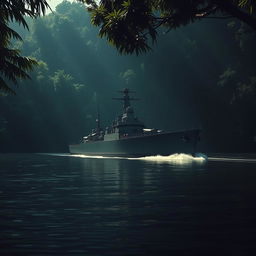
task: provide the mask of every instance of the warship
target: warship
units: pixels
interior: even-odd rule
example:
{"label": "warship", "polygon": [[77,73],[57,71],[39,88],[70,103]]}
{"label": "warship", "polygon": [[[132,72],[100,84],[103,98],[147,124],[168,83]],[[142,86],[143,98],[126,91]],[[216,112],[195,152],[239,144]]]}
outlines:
{"label": "warship", "polygon": [[196,148],[199,138],[200,129],[190,129],[175,131],[162,131],[164,130],[146,128],[144,124],[135,116],[134,111],[131,105],[131,101],[138,99],[130,97],[131,91],[126,88],[120,92],[124,95],[120,98],[112,98],[114,99],[123,101],[123,113],[117,117],[109,127],[102,129],[100,123],[99,112],[96,121],[97,124],[90,134],[82,138],[81,142],[79,144],[69,145],[69,150],[71,154],[75,154],[105,156],[132,157],[137,157],[161,155],[166,156],[176,153],[195,154],[196,152]]}

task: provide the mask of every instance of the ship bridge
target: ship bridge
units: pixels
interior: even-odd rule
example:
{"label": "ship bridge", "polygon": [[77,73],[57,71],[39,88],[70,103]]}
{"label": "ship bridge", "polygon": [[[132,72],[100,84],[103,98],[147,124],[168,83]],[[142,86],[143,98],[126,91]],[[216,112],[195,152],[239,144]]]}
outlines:
{"label": "ship bridge", "polygon": [[133,92],[126,88],[124,90],[119,92],[123,93],[123,97],[119,98],[112,98],[115,100],[119,100],[123,101],[123,113],[114,121],[113,126],[114,132],[118,132],[119,133],[121,137],[128,136],[132,136],[139,135],[143,133],[143,128],[145,128],[144,124],[140,121],[138,119],[134,114],[134,111],[132,107],[130,102],[135,100],[139,100],[136,98],[131,98],[129,94],[129,93]]}

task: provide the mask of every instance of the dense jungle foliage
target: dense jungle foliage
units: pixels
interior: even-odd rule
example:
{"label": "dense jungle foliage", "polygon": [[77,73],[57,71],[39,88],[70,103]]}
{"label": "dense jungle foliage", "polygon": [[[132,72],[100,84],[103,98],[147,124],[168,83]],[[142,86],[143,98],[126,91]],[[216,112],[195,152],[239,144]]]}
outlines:
{"label": "dense jungle foliage", "polygon": [[15,95],[2,94],[0,98],[0,152],[66,152],[68,144],[78,141],[94,127],[97,113],[97,101],[100,108],[102,126],[110,125],[112,120],[122,109],[121,104],[111,99],[118,95],[117,91],[126,87],[133,89],[141,100],[133,104],[137,115],[147,126],[168,130],[185,129],[195,127],[202,127],[201,152],[241,152],[256,151],[256,70],[255,33],[239,22],[220,20],[209,20],[192,24],[166,34],[164,29],[159,31],[158,43],[149,54],[138,56],[121,56],[102,39],[97,37],[97,28],[91,26],[90,18],[83,5],[78,3],[63,2],[56,8],[56,12],[34,20],[26,18],[30,31],[25,30],[17,24],[13,24],[13,29],[22,36],[23,41],[13,41],[13,47],[21,49],[23,55],[38,59],[39,64],[29,76],[33,79],[21,81]]}
{"label": "dense jungle foliage", "polygon": [[16,22],[22,26],[26,29],[29,29],[26,17],[35,18],[40,17],[40,15],[46,14],[46,10],[50,7],[46,0],[1,0],[0,3],[0,91],[15,94],[15,91],[10,86],[8,82],[11,81],[15,85],[17,85],[19,79],[30,79],[28,72],[32,70],[35,65],[37,65],[37,61],[34,59],[29,57],[25,57],[20,54],[20,50],[12,47],[12,39],[22,40],[21,35],[11,27],[9,23]]}
{"label": "dense jungle foliage", "polygon": [[255,14],[256,2],[249,0],[171,0],[118,0],[114,1],[110,0],[99,1],[91,0],[85,0],[88,6],[88,10],[91,14],[93,24],[100,27],[99,34],[102,37],[106,37],[109,42],[115,46],[120,53],[132,54],[133,53],[139,54],[150,50],[149,41],[156,42],[158,35],[158,29],[164,27],[168,32],[195,22],[207,19],[228,19],[232,18],[243,22],[256,32],[256,18]]}

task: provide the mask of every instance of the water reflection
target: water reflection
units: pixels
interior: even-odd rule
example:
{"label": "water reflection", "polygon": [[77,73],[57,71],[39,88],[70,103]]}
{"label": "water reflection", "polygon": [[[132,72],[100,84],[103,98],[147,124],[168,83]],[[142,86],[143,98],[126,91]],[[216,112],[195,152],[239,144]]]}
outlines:
{"label": "water reflection", "polygon": [[256,214],[254,204],[256,174],[251,164],[247,166],[229,163],[212,162],[184,164],[143,160],[116,159],[73,157],[66,155],[59,156],[53,155],[8,155],[0,159],[1,166],[0,193],[1,206],[0,211],[0,228],[1,232],[0,249],[0,255],[16,255],[21,252],[25,255],[154,255],[164,254],[185,255],[198,253],[209,252],[209,247],[213,248],[213,255],[218,253],[223,248],[235,255],[239,255],[245,247],[249,248],[250,244],[246,242],[253,238],[254,224]]}

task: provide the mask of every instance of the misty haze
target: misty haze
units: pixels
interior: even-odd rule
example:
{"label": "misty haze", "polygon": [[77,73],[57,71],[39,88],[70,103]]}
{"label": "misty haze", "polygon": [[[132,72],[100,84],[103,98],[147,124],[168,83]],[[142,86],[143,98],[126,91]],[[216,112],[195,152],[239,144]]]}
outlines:
{"label": "misty haze", "polygon": [[256,248],[253,241],[256,228],[254,198],[256,194],[256,54],[255,50],[256,36],[256,4],[251,1],[234,0],[218,1],[165,1],[23,1],[3,0],[0,4],[0,100],[0,203],[0,255],[94,255],[231,255],[239,256],[250,255]]}

